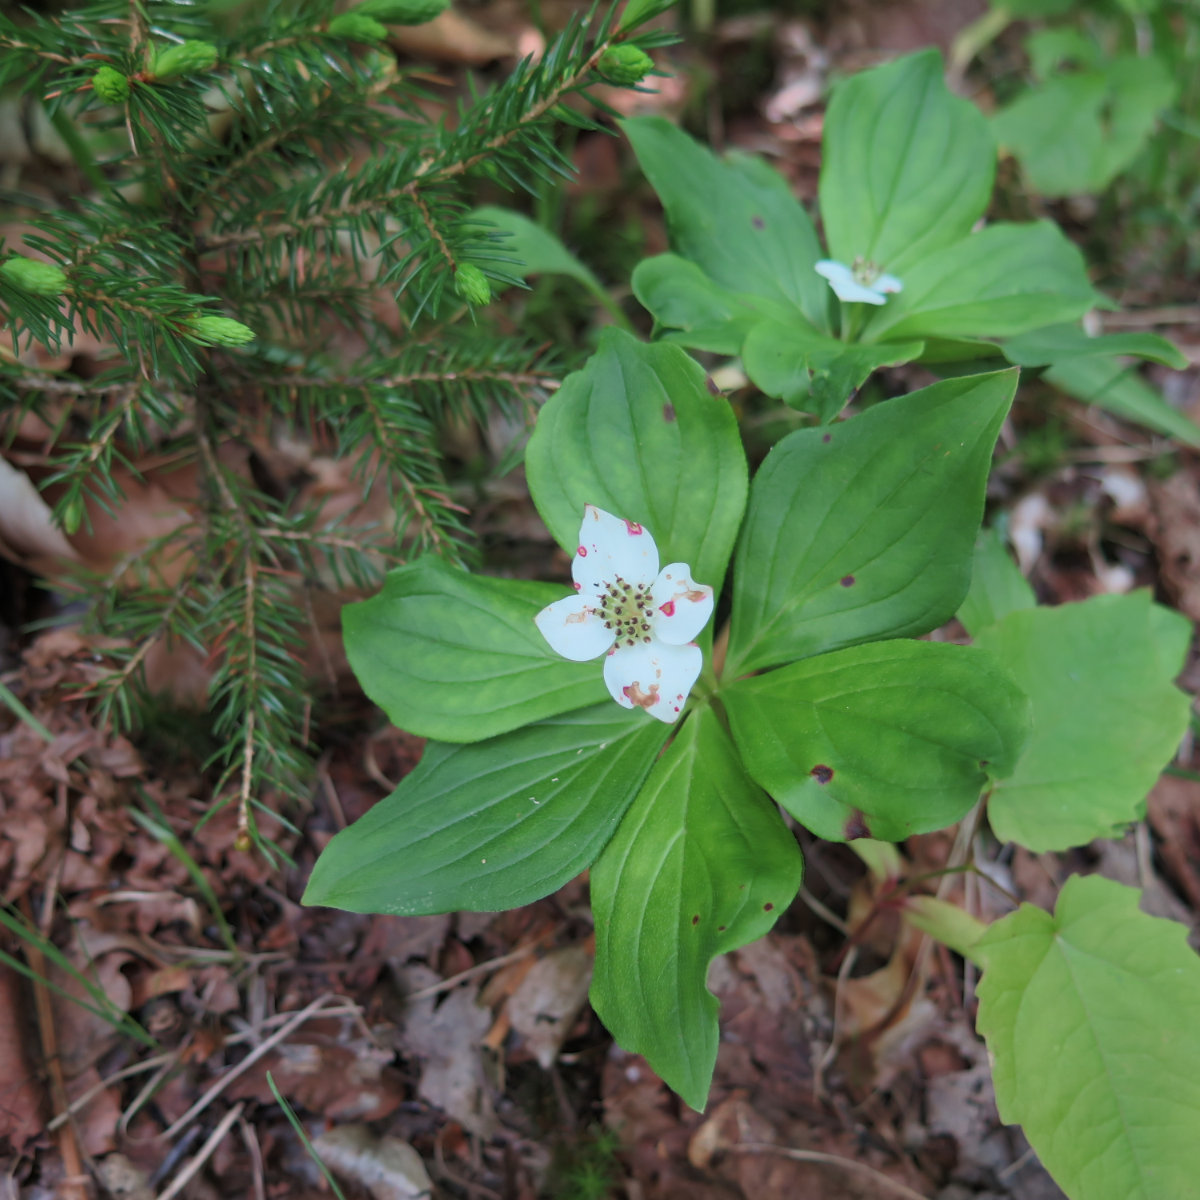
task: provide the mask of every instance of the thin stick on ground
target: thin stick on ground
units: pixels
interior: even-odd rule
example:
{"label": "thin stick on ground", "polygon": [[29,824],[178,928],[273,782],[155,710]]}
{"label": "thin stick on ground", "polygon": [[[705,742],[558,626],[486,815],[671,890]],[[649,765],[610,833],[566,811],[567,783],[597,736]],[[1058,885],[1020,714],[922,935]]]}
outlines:
{"label": "thin stick on ground", "polygon": [[837,1155],[816,1151],[795,1149],[768,1143],[751,1143],[739,1143],[728,1148],[730,1152],[753,1154],[773,1153],[797,1161],[826,1165],[870,1178],[872,1182],[890,1195],[906,1200],[929,1200],[926,1196],[894,1180],[867,1164]]}

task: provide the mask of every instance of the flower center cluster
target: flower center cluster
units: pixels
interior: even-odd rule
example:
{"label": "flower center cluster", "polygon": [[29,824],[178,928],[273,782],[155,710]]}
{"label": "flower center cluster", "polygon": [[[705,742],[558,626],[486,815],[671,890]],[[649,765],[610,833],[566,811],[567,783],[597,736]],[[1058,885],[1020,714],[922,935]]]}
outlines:
{"label": "flower center cluster", "polygon": [[600,599],[599,611],[606,628],[616,631],[616,645],[624,644],[631,647],[640,641],[646,643],[651,641],[650,630],[651,599],[649,586],[628,584],[619,575],[608,587]]}
{"label": "flower center cluster", "polygon": [[866,260],[861,256],[857,256],[852,265],[852,274],[855,281],[864,286],[869,287],[873,285],[883,270],[873,262]]}

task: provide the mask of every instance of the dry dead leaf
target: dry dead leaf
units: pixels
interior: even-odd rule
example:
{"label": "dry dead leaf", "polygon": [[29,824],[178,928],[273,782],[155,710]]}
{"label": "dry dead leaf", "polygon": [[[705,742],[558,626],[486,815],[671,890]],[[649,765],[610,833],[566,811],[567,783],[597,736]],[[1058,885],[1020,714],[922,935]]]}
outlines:
{"label": "dry dead leaf", "polygon": [[36,1036],[24,1008],[24,983],[13,970],[0,970],[0,1142],[7,1142],[19,1154],[43,1131],[44,1097],[30,1054]]}
{"label": "dry dead leaf", "polygon": [[433,1184],[420,1156],[410,1143],[394,1137],[376,1137],[364,1124],[341,1125],[325,1132],[314,1140],[314,1148],[322,1160],[335,1174],[364,1186],[375,1200],[425,1200],[432,1195]]}
{"label": "dry dead leaf", "polygon": [[513,1027],[522,1037],[525,1044],[543,1068],[548,1069],[555,1060],[586,1000],[592,972],[592,957],[583,946],[567,946],[552,952],[534,964],[508,1001],[507,1012]]}
{"label": "dry dead leaf", "polygon": [[1160,567],[1165,587],[1178,608],[1193,620],[1200,620],[1200,489],[1189,472],[1181,470],[1166,480],[1150,484],[1150,494],[1156,517],[1154,539],[1159,552]]}

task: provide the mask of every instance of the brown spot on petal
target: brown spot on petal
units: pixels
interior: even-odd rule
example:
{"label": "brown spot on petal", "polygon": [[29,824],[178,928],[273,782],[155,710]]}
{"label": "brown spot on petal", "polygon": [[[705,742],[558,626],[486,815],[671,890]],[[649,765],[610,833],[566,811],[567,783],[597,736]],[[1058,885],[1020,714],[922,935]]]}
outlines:
{"label": "brown spot on petal", "polygon": [[707,599],[707,594],[704,590],[694,589],[681,593],[684,599],[697,603]]}
{"label": "brown spot on petal", "polygon": [[664,421],[671,423],[676,420],[676,412],[674,406],[669,403],[664,403],[662,411]]}
{"label": "brown spot on petal", "polygon": [[623,693],[630,701],[633,706],[641,707],[648,710],[658,704],[660,688],[658,683],[651,684],[648,690],[643,691],[639,682],[636,681],[622,689]]}
{"label": "brown spot on petal", "polygon": [[863,813],[857,810],[853,810],[844,827],[844,834],[847,840],[853,840],[859,838],[866,838],[871,836],[870,829]]}
{"label": "brown spot on petal", "polygon": [[825,764],[818,764],[811,769],[810,774],[819,784],[826,784],[834,777],[834,770]]}
{"label": "brown spot on petal", "polygon": [[565,619],[565,624],[574,624],[586,622],[591,615],[593,610],[585,609],[579,612],[569,614]]}

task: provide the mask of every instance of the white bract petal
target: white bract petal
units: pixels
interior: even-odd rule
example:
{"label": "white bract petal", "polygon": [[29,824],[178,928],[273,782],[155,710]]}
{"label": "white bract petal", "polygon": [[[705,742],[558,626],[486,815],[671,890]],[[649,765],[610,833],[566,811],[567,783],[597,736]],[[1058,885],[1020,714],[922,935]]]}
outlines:
{"label": "white bract petal", "polygon": [[863,263],[857,259],[853,268],[834,260],[819,260],[813,268],[827,280],[841,301],[879,305],[886,303],[887,294],[902,291],[902,282],[894,276],[879,273],[873,265]]}
{"label": "white bract petal", "polygon": [[554,651],[573,661],[583,661],[607,652],[603,674],[612,697],[625,708],[639,707],[668,724],[677,720],[702,667],[703,653],[692,641],[713,615],[713,588],[694,581],[687,563],[671,563],[659,573],[657,548],[652,536],[638,524],[620,519],[594,506],[586,505],[572,572],[577,594],[552,603],[535,616],[536,625]]}
{"label": "white bract petal", "polygon": [[701,670],[703,659],[701,650],[694,644],[676,646],[657,641],[626,646],[622,644],[614,647],[604,660],[604,680],[614,700],[626,708],[640,707],[652,716],[671,724],[678,719],[687,697]]}
{"label": "white bract petal", "polygon": [[539,612],[534,619],[538,629],[555,652],[572,661],[584,661],[598,657],[611,647],[616,636],[612,628],[607,628],[597,607],[595,598],[573,595],[554,602]]}
{"label": "white bract petal", "polygon": [[664,643],[677,646],[692,641],[707,623],[713,612],[714,600],[712,587],[693,582],[688,565],[681,563],[672,563],[663,568],[652,586],[650,595],[653,606],[651,623],[653,635]]}
{"label": "white bract petal", "polygon": [[656,577],[659,567],[658,551],[652,536],[639,524],[620,519],[590,504],[585,507],[576,554],[572,562],[572,576],[579,591],[600,595],[613,583],[620,581],[635,585],[649,585]]}

